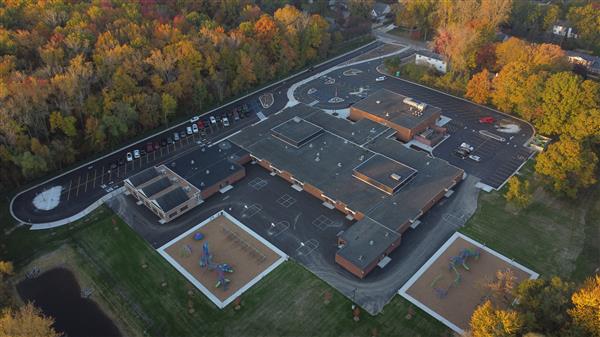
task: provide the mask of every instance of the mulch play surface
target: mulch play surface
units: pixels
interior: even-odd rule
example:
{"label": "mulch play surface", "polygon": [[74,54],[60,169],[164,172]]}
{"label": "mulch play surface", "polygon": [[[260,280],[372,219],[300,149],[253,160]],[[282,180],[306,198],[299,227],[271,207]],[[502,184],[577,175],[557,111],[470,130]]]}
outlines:
{"label": "mulch play surface", "polygon": [[[279,255],[224,216],[220,215],[196,230],[183,237],[166,248],[165,252],[215,296],[221,301],[224,301],[274,263],[280,259]],[[212,255],[212,262],[217,264],[227,263],[234,269],[233,273],[225,273],[225,277],[230,280],[226,291],[222,287],[216,288],[218,277],[216,270],[210,271],[206,268],[200,268],[200,263],[202,252],[202,246],[207,241]],[[197,231],[205,235],[202,240],[195,240],[194,236]],[[191,254],[185,250],[186,244],[191,248]]]}
{"label": "mulch play surface", "polygon": [[[489,290],[486,289],[485,284],[495,279],[498,271],[502,270],[511,269],[516,279],[515,284],[530,278],[532,274],[496,256],[487,248],[482,248],[458,236],[433,262],[409,288],[404,292],[461,329],[468,328],[471,315],[478,305],[484,302],[489,296]],[[460,280],[456,282],[457,274],[450,266],[451,258],[458,255],[464,249],[479,253],[479,257],[468,257],[465,263],[468,270],[461,264],[456,264],[455,269],[460,275]],[[443,295],[438,294],[434,288],[445,290]]]}

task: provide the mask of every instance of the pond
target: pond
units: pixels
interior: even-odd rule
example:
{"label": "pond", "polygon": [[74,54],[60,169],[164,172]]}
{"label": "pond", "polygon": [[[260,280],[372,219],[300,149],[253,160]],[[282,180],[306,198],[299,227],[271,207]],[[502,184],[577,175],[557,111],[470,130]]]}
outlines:
{"label": "pond", "polygon": [[17,291],[24,302],[31,301],[42,310],[45,315],[51,316],[55,319],[54,328],[66,336],[121,336],[119,330],[111,320],[94,301],[81,297],[81,290],[72,272],[64,268],[55,268],[41,274],[35,278],[23,280],[17,284]]}

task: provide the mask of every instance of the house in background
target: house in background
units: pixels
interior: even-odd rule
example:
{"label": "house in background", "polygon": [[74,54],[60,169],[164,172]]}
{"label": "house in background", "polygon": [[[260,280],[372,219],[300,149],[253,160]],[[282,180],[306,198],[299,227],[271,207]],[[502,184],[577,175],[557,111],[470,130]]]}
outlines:
{"label": "house in background", "polygon": [[575,29],[568,21],[560,20],[553,25],[552,30],[552,34],[558,36],[577,39],[579,37],[578,36]]}
{"label": "house in background", "polygon": [[380,22],[384,20],[387,14],[391,13],[391,9],[390,5],[383,3],[379,2],[375,2],[373,7],[371,11],[371,16],[373,20],[378,21]]}
{"label": "house in background", "polygon": [[420,65],[424,65],[433,68],[442,73],[446,73],[448,65],[446,60],[442,55],[432,52],[428,50],[420,50],[415,53],[415,64]]}
{"label": "house in background", "polygon": [[566,51],[567,58],[570,63],[574,65],[577,65],[585,69],[588,76],[596,79],[600,78],[600,57],[577,51]]}

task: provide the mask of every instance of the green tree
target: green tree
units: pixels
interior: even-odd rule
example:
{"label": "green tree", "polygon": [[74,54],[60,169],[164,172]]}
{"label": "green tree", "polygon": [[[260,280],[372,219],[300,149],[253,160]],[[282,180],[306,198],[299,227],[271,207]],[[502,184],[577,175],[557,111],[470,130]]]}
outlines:
{"label": "green tree", "polygon": [[168,116],[174,114],[176,110],[177,106],[177,102],[173,97],[166,93],[164,93],[161,98],[162,102],[161,105],[164,118],[164,121],[165,125],[168,125]]}
{"label": "green tree", "polygon": [[571,294],[574,290],[574,284],[569,282],[564,281],[557,277],[549,279],[540,278],[533,280],[526,280],[519,285],[517,289],[516,294],[519,299],[517,309],[521,314],[525,331],[547,334],[549,336],[559,336],[561,331],[568,327],[570,320],[567,312],[572,306],[570,299]]}
{"label": "green tree", "polygon": [[376,0],[348,0],[348,9],[351,16],[360,17],[367,19],[371,19],[371,11]]}
{"label": "green tree", "polygon": [[396,16],[396,24],[400,26],[412,28],[415,27],[421,31],[423,39],[426,41],[430,33],[434,29],[437,7],[439,2],[434,0],[401,0]]}
{"label": "green tree", "polygon": [[474,75],[468,83],[466,89],[465,97],[470,99],[477,103],[481,104],[485,104],[488,102],[491,92],[492,83],[490,79],[490,75],[488,69],[483,69],[482,71]]}
{"label": "green tree", "polygon": [[574,24],[575,27],[581,40],[587,49],[592,48],[598,52],[600,52],[600,16],[597,9],[594,4],[590,3],[584,6],[573,6],[568,10],[567,19]]}

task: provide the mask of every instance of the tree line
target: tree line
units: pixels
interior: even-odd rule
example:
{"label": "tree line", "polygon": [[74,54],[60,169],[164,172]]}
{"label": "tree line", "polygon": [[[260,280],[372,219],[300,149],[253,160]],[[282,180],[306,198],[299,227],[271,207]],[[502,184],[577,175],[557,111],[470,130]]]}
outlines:
{"label": "tree line", "polygon": [[[524,10],[532,6],[543,8],[532,2],[504,0],[445,1],[421,0],[400,0],[397,21],[433,34],[432,47],[449,60],[450,71],[442,76],[413,65],[405,67],[404,72],[428,84],[465,96],[477,103],[490,105],[500,110],[517,116],[533,124],[539,133],[552,137],[555,141],[536,160],[536,172],[545,179],[550,188],[569,197],[575,197],[579,191],[596,183],[600,133],[600,86],[597,82],[586,79],[572,72],[564,51],[560,46],[548,43],[532,43],[514,37],[502,42],[497,42],[497,29],[510,23],[515,24],[516,18],[531,14]],[[576,1],[559,8],[556,4],[548,6],[544,15],[546,28],[566,13],[581,35],[581,39],[594,46],[600,45],[600,17],[592,11],[594,5],[586,2]],[[399,69],[399,62],[387,61],[388,68]]]}
{"label": "tree line", "polygon": [[196,114],[211,106],[330,55],[334,44],[342,38],[340,34],[329,34],[329,23],[318,14],[307,14],[290,5],[281,6],[281,1],[262,1],[271,12],[264,12],[260,6],[249,0],[213,1],[117,1],[99,0],[90,2],[12,0],[0,2],[0,190],[7,190],[50,171],[64,167],[92,153],[106,150],[142,133],[155,128],[182,114]]}

